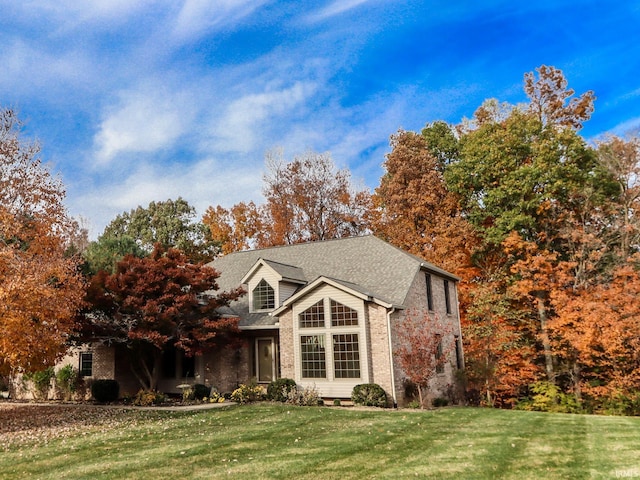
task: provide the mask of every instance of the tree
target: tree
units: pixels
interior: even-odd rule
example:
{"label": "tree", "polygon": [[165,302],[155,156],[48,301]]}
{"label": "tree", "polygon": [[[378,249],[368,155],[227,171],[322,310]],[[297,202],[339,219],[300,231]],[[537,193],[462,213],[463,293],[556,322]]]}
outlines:
{"label": "tree", "polygon": [[421,408],[425,407],[428,397],[428,390],[431,380],[435,375],[449,360],[450,354],[455,348],[451,326],[442,322],[436,317],[431,317],[428,313],[424,313],[411,311],[407,313],[402,325],[398,330],[398,345],[397,353],[400,364],[407,378],[417,386]]}
{"label": "tree", "polygon": [[598,156],[601,163],[612,176],[619,188],[618,204],[620,209],[615,224],[617,228],[615,230],[620,234],[619,256],[624,260],[636,251],[640,245],[640,219],[637,215],[640,199],[640,138],[634,137],[626,141],[618,137],[611,136],[598,144]]}
{"label": "tree", "polygon": [[0,109],[0,332],[0,370],[32,372],[42,370],[51,365],[65,352],[67,336],[74,330],[75,313],[81,304],[84,286],[78,270],[78,257],[66,255],[68,241],[75,227],[64,206],[65,193],[61,182],[52,176],[38,158],[39,146],[22,142],[19,133],[20,123],[14,111]]}
{"label": "tree", "polygon": [[83,253],[85,263],[84,268],[85,274],[94,275],[103,270],[109,273],[114,273],[118,264],[125,256],[130,255],[140,258],[147,256],[148,252],[142,249],[142,248],[135,239],[127,235],[110,236],[106,235],[100,235],[96,241],[91,242]]}
{"label": "tree", "polygon": [[223,255],[230,253],[249,249],[259,243],[264,243],[262,239],[265,227],[261,210],[254,202],[245,203],[241,202],[228,209],[218,206],[214,208],[210,206],[203,216],[202,223],[209,228],[211,240],[219,245]]}
{"label": "tree", "polygon": [[543,65],[536,69],[539,75],[536,80],[534,72],[526,73],[524,77],[525,84],[524,89],[530,100],[529,109],[543,125],[551,124],[568,127],[577,130],[582,129],[582,124],[590,118],[594,110],[593,104],[596,98],[593,91],[588,91],[579,96],[572,98],[576,91],[567,88],[568,82],[561,70],[551,66]]}
{"label": "tree", "polygon": [[136,361],[134,373],[144,388],[155,389],[159,378],[163,352],[172,347],[182,351],[188,356],[198,355],[232,339],[237,332],[237,318],[221,316],[220,310],[244,292],[239,288],[234,291],[211,294],[218,288],[216,281],[218,274],[213,268],[200,264],[191,264],[183,253],[175,249],[164,250],[159,244],[149,256],[141,259],[128,254],[117,266],[116,272],[109,275],[104,270],[93,278],[87,299],[92,308],[82,318],[82,339],[127,345]]}
{"label": "tree", "polygon": [[297,156],[289,163],[285,163],[281,152],[270,152],[266,160],[267,172],[264,176],[264,187],[263,192],[266,199],[265,211],[266,217],[263,223],[268,229],[259,246],[270,246],[331,239],[358,235],[368,230],[365,218],[370,196],[366,190],[358,190],[351,185],[348,169],[337,170],[329,155],[310,152]]}
{"label": "tree", "polygon": [[[462,217],[457,196],[450,192],[445,184],[441,171],[444,160],[440,161],[430,152],[427,140],[422,136],[412,132],[400,131],[391,137],[392,152],[388,154],[384,165],[385,173],[373,196],[374,209],[370,213],[373,232],[396,246],[455,272],[469,265],[471,253],[474,247],[475,236],[470,224]],[[448,151],[455,151],[454,147],[449,146]]]}
{"label": "tree", "polygon": [[193,221],[196,215],[195,208],[189,205],[186,200],[179,198],[174,201],[170,199],[165,201],[151,202],[147,208],[139,206],[134,210],[118,215],[105,229],[101,237],[106,241],[128,237],[134,239],[142,249],[149,253],[153,250],[155,244],[159,243],[164,248],[176,248],[181,250],[194,262],[207,262],[213,259],[217,251],[217,247],[207,236],[207,228],[201,223]]}

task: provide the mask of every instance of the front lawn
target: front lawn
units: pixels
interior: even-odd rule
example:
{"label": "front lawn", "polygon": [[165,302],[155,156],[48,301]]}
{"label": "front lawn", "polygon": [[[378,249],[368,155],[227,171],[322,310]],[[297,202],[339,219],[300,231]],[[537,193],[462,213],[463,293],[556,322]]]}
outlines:
{"label": "front lawn", "polygon": [[[328,479],[369,478],[535,479],[546,478],[640,478],[640,418],[552,414],[472,408],[448,408],[432,411],[404,410],[366,410],[326,407],[293,407],[284,405],[259,404],[191,412],[124,410],[92,407],[91,413],[80,415],[82,405],[64,410],[84,420],[79,423],[70,415],[68,422],[48,420],[59,429],[33,428],[25,435],[19,421],[8,422],[13,427],[0,429],[0,478],[56,478],[164,479],[169,478],[265,478]],[[0,408],[3,425],[13,414]],[[87,422],[87,415],[95,420]]]}

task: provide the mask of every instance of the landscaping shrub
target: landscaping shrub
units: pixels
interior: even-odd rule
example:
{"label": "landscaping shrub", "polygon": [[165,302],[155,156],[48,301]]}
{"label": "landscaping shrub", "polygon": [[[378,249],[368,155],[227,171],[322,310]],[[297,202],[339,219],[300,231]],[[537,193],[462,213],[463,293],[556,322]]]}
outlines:
{"label": "landscaping shrub", "polygon": [[77,369],[76,369],[71,365],[65,365],[55,374],[55,381],[56,387],[59,391],[63,399],[67,401],[72,399],[74,395],[80,388],[80,384],[82,380]]}
{"label": "landscaping shrub", "polygon": [[286,403],[299,406],[316,406],[323,405],[323,402],[318,391],[315,386],[311,387],[300,388],[297,386],[288,392]]}
{"label": "landscaping shrub", "polygon": [[265,391],[263,387],[258,385],[254,383],[248,384],[250,385],[241,384],[237,389],[232,392],[231,396],[231,400],[235,402],[243,404],[261,400],[265,399]]}
{"label": "landscaping shrub", "polygon": [[91,387],[91,393],[93,397],[97,402],[104,403],[115,401],[119,398],[119,384],[116,380],[110,379],[97,379],[92,382]]}
{"label": "landscaping shrub", "polygon": [[352,400],[355,405],[381,407],[383,408],[387,406],[387,398],[385,390],[377,384],[373,383],[363,384],[356,385],[353,389],[351,397]]}
{"label": "landscaping shrub", "polygon": [[444,407],[448,405],[449,404],[449,400],[446,398],[442,397],[438,397],[433,400],[433,407]]}
{"label": "landscaping shrub", "polygon": [[33,390],[32,392],[35,398],[41,400],[46,400],[48,397],[49,391],[51,387],[51,382],[55,375],[53,367],[48,367],[47,369],[29,374],[25,374],[25,379],[31,381],[33,385]]}
{"label": "landscaping shrub", "polygon": [[147,390],[141,389],[136,395],[133,400],[133,405],[140,406],[146,406],[159,405],[164,403],[167,401],[167,397],[164,393],[151,390]]}
{"label": "landscaping shrub", "polygon": [[193,396],[195,400],[202,401],[205,397],[209,397],[212,388],[203,384],[195,384],[193,387]]}
{"label": "landscaping shrub", "polygon": [[267,390],[267,399],[273,401],[282,402],[286,402],[290,391],[296,389],[297,386],[295,380],[288,378],[280,378],[273,381],[268,385]]}

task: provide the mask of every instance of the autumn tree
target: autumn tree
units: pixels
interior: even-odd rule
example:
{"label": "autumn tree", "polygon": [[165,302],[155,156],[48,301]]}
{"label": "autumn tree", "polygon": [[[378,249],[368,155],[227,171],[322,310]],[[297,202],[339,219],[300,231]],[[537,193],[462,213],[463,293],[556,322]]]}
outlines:
{"label": "autumn tree", "polygon": [[310,152],[297,156],[290,162],[285,161],[280,151],[267,154],[263,193],[266,199],[266,217],[263,224],[269,226],[261,246],[279,245],[331,239],[357,235],[367,231],[367,225],[364,219],[369,200],[369,194],[365,189],[359,190],[351,184],[349,171],[345,169],[337,169],[329,154]]}
{"label": "autumn tree", "polygon": [[40,162],[38,145],[25,143],[19,136],[20,124],[14,110],[0,110],[0,332],[0,370],[32,372],[51,366],[66,351],[66,339],[75,327],[74,318],[83,296],[83,282],[77,268],[78,258],[67,255],[68,241],[74,231],[74,224],[68,215],[64,203],[65,193],[62,183]]}
{"label": "autumn tree", "polygon": [[437,135],[447,133],[439,125],[437,133],[425,128],[425,133],[432,139],[430,144],[424,136],[412,132],[400,131],[391,137],[391,150],[383,165],[385,172],[373,196],[373,208],[370,213],[373,232],[396,246],[457,273],[469,264],[476,236],[470,224],[462,217],[457,195],[449,191],[443,179],[442,170],[447,158],[454,155],[457,148],[451,143],[455,140],[452,135],[445,137],[447,141],[446,148],[439,148],[440,160],[431,151],[429,145],[435,148]]}
{"label": "autumn tree", "polygon": [[594,110],[595,94],[590,90],[574,98],[575,93],[573,89],[568,88],[568,81],[561,70],[552,66],[543,65],[536,69],[538,78],[533,71],[526,73],[524,77],[524,90],[530,100],[528,110],[535,115],[539,122],[545,125],[549,124],[569,127],[576,130],[581,129],[583,123],[589,119]]}
{"label": "autumn tree", "polygon": [[219,245],[222,255],[234,252],[247,250],[256,245],[264,243],[262,239],[265,229],[263,217],[261,210],[254,202],[241,202],[228,209],[221,206],[208,207],[201,221],[209,230],[212,241]]}
{"label": "autumn tree", "polygon": [[433,317],[426,313],[409,311],[398,330],[398,346],[396,354],[407,379],[417,386],[421,408],[425,407],[429,398],[429,386],[436,373],[450,361],[450,355],[455,349],[455,345],[452,328],[449,324],[441,322],[437,317]]}
{"label": "autumn tree", "polygon": [[170,348],[181,350],[188,356],[198,355],[232,339],[237,333],[237,318],[221,316],[220,309],[243,293],[241,289],[213,294],[218,289],[216,280],[219,274],[212,268],[201,264],[192,264],[183,253],[175,249],[164,250],[158,243],[150,256],[139,258],[129,255],[119,262],[115,273],[109,274],[104,271],[93,277],[87,300],[92,308],[83,316],[81,340],[96,341],[125,345],[134,357],[134,373],[144,388],[155,389],[159,379],[163,352]]}
{"label": "autumn tree", "polygon": [[640,219],[637,214],[640,206],[640,138],[634,137],[626,141],[616,136],[610,136],[598,144],[598,156],[602,165],[611,175],[619,188],[619,194],[617,200],[618,211],[614,222],[615,230],[620,236],[618,256],[624,260],[638,249],[640,242]]}

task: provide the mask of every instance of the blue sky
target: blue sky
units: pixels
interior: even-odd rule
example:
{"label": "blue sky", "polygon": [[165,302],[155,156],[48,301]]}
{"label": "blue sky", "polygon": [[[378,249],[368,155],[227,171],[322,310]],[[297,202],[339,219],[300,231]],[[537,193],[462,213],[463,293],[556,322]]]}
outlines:
{"label": "blue sky", "polygon": [[43,158],[62,178],[67,190],[67,204],[72,215],[85,218],[94,239],[117,214],[147,203],[182,196],[202,214],[209,205],[230,206],[240,201],[260,201],[265,152],[281,146],[287,159],[310,149],[331,154],[337,166],[350,168],[354,180],[374,189],[379,181],[390,135],[399,129],[418,130],[435,119],[455,123],[471,116],[484,99],[493,98],[516,104],[525,100],[522,75],[545,63],[562,69],[575,92],[596,91],[596,111],[581,133],[590,141],[609,131],[621,135],[640,128],[640,1],[499,1],[453,1],[319,0],[315,1],[221,0],[51,0],[0,0],[0,106],[17,108],[27,138],[40,141]]}

